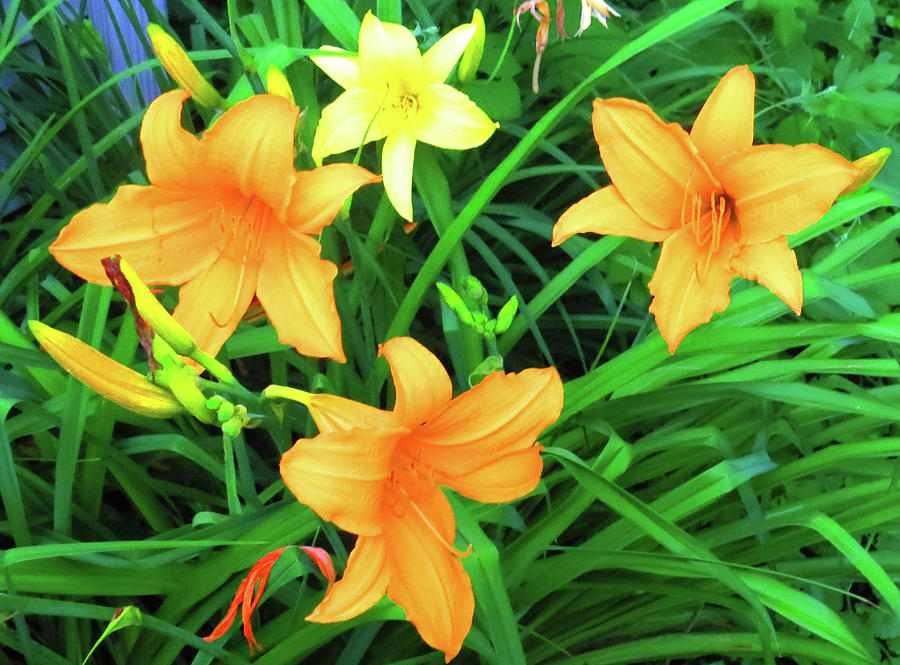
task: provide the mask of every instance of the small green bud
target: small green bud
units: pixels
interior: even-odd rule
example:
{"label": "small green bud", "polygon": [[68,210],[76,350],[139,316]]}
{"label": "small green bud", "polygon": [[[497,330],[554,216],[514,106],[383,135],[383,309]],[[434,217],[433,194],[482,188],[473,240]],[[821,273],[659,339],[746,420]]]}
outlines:
{"label": "small green bud", "polygon": [[473,274],[466,277],[464,288],[467,295],[478,304],[483,307],[487,305],[487,293],[480,281]]}
{"label": "small green bud", "polygon": [[458,293],[450,286],[442,282],[437,282],[436,284],[441,296],[444,301],[464,324],[470,326],[474,325],[472,314]]}
{"label": "small green bud", "polygon": [[496,326],[495,330],[496,334],[502,334],[509,328],[516,315],[518,308],[518,300],[516,295],[513,295],[503,306],[498,313],[496,319]]}

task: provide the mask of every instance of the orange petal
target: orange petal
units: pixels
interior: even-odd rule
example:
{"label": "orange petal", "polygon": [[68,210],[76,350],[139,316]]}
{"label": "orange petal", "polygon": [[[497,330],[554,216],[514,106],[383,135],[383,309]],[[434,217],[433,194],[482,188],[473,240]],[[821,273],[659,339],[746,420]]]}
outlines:
{"label": "orange petal", "polygon": [[168,189],[183,190],[195,190],[197,174],[196,154],[200,143],[198,139],[182,127],[181,120],[183,102],[190,96],[190,92],[185,90],[176,90],[160,95],[150,104],[142,122],[140,137],[149,181],[154,185]]}
{"label": "orange petal", "polygon": [[386,552],[385,539],[380,536],[360,536],[350,554],[347,567],[342,579],[332,587],[306,620],[324,623],[338,622],[350,619],[364,612],[384,596],[389,582],[389,574],[386,562]]}
{"label": "orange petal", "polygon": [[257,262],[242,261],[223,255],[201,274],[183,285],[179,292],[179,302],[172,315],[191,335],[200,348],[214,357],[234,330],[247,310],[256,290],[259,266]]}
{"label": "orange petal", "polygon": [[361,535],[379,535],[382,530],[380,513],[383,487],[390,474],[389,460],[399,438],[406,430],[398,428],[372,428],[323,433],[312,439],[300,439],[281,457],[280,472],[286,485],[299,501],[307,505],[324,519],[331,521],[344,530]]}
{"label": "orange petal", "polygon": [[424,641],[445,653],[445,659],[448,663],[459,651],[472,622],[474,602],[470,581],[458,558],[452,551],[452,541],[455,531],[453,515],[446,498],[437,486],[433,485],[416,491],[414,501],[408,501],[403,508],[402,517],[391,511],[385,511],[383,530],[390,573],[387,595],[406,611],[407,618],[416,628]]}
{"label": "orange petal", "polygon": [[701,109],[691,130],[690,136],[705,162],[712,166],[723,156],[732,152],[747,150],[752,145],[754,129],[754,114],[755,80],[754,76],[746,64],[730,69],[718,83]]}
{"label": "orange petal", "polygon": [[393,425],[396,421],[392,412],[386,411],[339,396],[327,394],[312,394],[308,408],[316,425],[321,433],[337,432],[357,428],[363,428]]}
{"label": "orange petal", "polygon": [[629,99],[594,100],[592,124],[603,162],[613,183],[629,206],[648,223],[661,229],[677,229],[681,222],[681,212],[686,190],[689,183],[692,191],[700,193],[703,200],[708,199],[708,193],[717,187],[715,180],[685,131],[676,123],[666,124],[646,105]]}
{"label": "orange petal", "polygon": [[674,353],[683,338],[694,328],[709,321],[714,312],[724,311],[730,300],[729,291],[731,279],[734,273],[730,265],[731,258],[736,249],[734,234],[727,229],[722,235],[720,249],[710,257],[705,274],[703,268],[707,262],[707,248],[697,247],[691,227],[686,227],[671,235],[663,244],[658,263],[653,277],[649,284],[649,289],[654,298],[648,311],[655,314],[657,324],[670,352]]}
{"label": "orange petal", "polygon": [[279,341],[294,346],[300,354],[317,357],[329,357],[341,362],[345,361],[341,340],[341,326],[333,295],[333,280],[337,272],[336,265],[319,258],[321,246],[310,237],[296,233],[280,224],[274,223],[268,227],[265,239],[264,260],[260,268],[257,295],[271,322],[278,332]]}
{"label": "orange petal", "polygon": [[96,204],[76,214],[50,247],[50,251],[60,264],[89,282],[108,285],[108,280],[99,260],[118,253],[150,284],[180,284],[192,278],[212,263],[218,255],[215,230],[210,222],[210,209],[215,205],[213,201],[198,193],[168,191],[153,186],[145,187],[129,185],[120,187],[109,204]]}
{"label": "orange petal", "polygon": [[465,495],[483,502],[501,502],[520,497],[534,489],[538,482],[541,471],[539,447],[535,446],[537,435],[558,418],[563,404],[563,388],[557,371],[552,368],[537,369],[533,368],[516,374],[492,373],[473,388],[453,400],[438,414],[414,431],[406,441],[415,448],[422,461],[434,470],[436,482],[453,488]]}
{"label": "orange petal", "polygon": [[283,221],[291,198],[295,175],[294,164],[294,132],[300,110],[288,100],[278,95],[265,94],[254,96],[237,104],[223,114],[203,136],[201,141],[207,177],[219,179],[222,187],[237,187],[245,197],[255,196],[270,206],[278,219]]}
{"label": "orange petal", "polygon": [[801,311],[803,300],[803,289],[802,278],[794,251],[789,248],[786,239],[782,237],[767,243],[756,245],[749,245],[741,247],[738,254],[731,259],[731,267],[743,277],[757,281],[781,298],[798,316]]}
{"label": "orange petal", "polygon": [[399,422],[409,427],[414,427],[431,416],[450,401],[452,394],[452,385],[449,376],[437,357],[416,341],[408,337],[398,337],[390,340],[381,346],[379,353],[388,360],[396,392],[396,398],[394,410]]}
{"label": "orange petal", "polygon": [[614,186],[608,186],[598,190],[577,202],[565,211],[554,226],[552,246],[557,246],[575,234],[587,232],[631,237],[647,241],[662,241],[675,231],[660,228],[649,224],[631,209]]}
{"label": "orange petal", "polygon": [[296,174],[291,200],[287,212],[287,223],[298,231],[311,234],[318,234],[324,226],[330,224],[341,208],[345,200],[362,185],[379,182],[382,178],[361,167],[351,164],[337,163],[320,167],[310,171],[301,171]]}
{"label": "orange petal", "polygon": [[722,159],[715,169],[725,188],[735,203],[742,245],[761,244],[799,231],[816,222],[829,208],[838,195],[855,179],[856,171],[852,164],[841,156],[818,145],[807,144],[793,147],[785,145],[760,145]]}

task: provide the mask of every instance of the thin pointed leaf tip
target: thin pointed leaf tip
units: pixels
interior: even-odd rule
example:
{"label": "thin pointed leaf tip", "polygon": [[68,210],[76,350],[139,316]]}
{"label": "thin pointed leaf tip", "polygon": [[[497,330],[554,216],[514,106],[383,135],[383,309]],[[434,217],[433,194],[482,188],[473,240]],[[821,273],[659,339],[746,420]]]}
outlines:
{"label": "thin pointed leaf tip", "polygon": [[174,316],[203,351],[214,356],[237,326],[255,296],[278,332],[279,340],[306,355],[345,360],[332,284],[338,268],[319,257],[321,248],[314,236],[333,220],[346,198],[361,186],[381,179],[363,168],[348,164],[334,164],[309,171],[294,170],[294,133],[300,112],[288,99],[272,94],[254,96],[230,108],[199,139],[181,126],[182,105],[190,93],[175,90],[160,96],[150,104],[142,124],[141,138],[150,186],[121,186],[109,203],[97,204],[75,215],[49,249],[61,264],[84,279],[99,284],[107,283],[100,259],[115,254],[121,255],[148,284],[182,285]]}
{"label": "thin pointed leaf tip", "polygon": [[294,495],[324,518],[359,536],[344,574],[309,617],[312,622],[337,622],[360,615],[386,594],[403,609],[426,643],[444,652],[447,662],[457,654],[471,625],[474,605],[471,583],[459,560],[469,553],[455,548],[455,519],[440,484],[481,502],[505,502],[524,496],[536,488],[543,466],[537,436],[560,416],[564,390],[555,368],[529,369],[514,375],[495,371],[473,388],[452,399],[450,378],[437,358],[411,338],[394,338],[380,349],[390,366],[397,398],[391,412],[332,396],[301,394],[299,399],[307,405],[321,433],[313,439],[300,439],[281,459],[281,476]]}
{"label": "thin pointed leaf tip", "polygon": [[595,99],[592,120],[595,138],[612,183],[573,205],[560,217],[552,232],[555,246],[574,234],[586,232],[620,235],[663,243],[657,267],[649,286],[653,299],[650,308],[670,352],[674,352],[686,334],[728,306],[730,282],[734,275],[756,280],[783,300],[798,315],[803,301],[802,279],[794,252],[789,248],[785,237],[815,223],[858,175],[858,168],[841,156],[819,145],[753,145],[755,80],[748,66],[737,66],[723,76],[701,109],[689,134],[676,124],[665,124],[647,105],[628,99]]}

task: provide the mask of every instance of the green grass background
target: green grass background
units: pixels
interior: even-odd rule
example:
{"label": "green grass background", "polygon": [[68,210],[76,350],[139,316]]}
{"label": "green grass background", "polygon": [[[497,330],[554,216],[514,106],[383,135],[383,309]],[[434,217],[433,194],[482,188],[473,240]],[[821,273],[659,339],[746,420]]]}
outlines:
{"label": "green grass background", "polygon": [[[666,120],[688,125],[719,77],[733,65],[749,63],[757,78],[756,142],[820,143],[852,159],[898,142],[900,52],[898,0],[620,0],[608,31],[595,23],[580,39],[552,40],[543,58],[540,95],[530,92],[536,23],[526,16],[510,37],[512,2],[290,0],[213,2],[170,0],[168,18],[146,9],[186,46],[220,91],[261,89],[254,67],[274,61],[284,68],[306,118],[299,137],[309,146],[321,108],[339,92],[301,50],[332,44],[354,49],[359,20],[367,10],[414,28],[426,45],[482,8],[489,33],[479,80],[460,86],[501,123],[496,135],[477,151],[451,152],[418,145],[415,168],[416,231],[407,235],[379,187],[359,191],[349,213],[323,233],[324,256],[354,267],[334,284],[349,361],[344,365],[305,358],[279,344],[270,325],[243,323],[220,355],[252,391],[274,382],[389,407],[393,396],[376,344],[409,333],[442,357],[460,391],[487,352],[482,341],[439,301],[435,280],[461,287],[469,273],[486,285],[494,311],[514,294],[523,306],[510,329],[497,340],[508,371],[554,364],[567,382],[563,418],[540,438],[547,448],[544,478],[535,494],[509,505],[482,505],[451,495],[475,591],[476,619],[457,662],[494,664],[761,663],[836,664],[900,662],[900,455],[898,363],[900,280],[900,166],[895,158],[867,189],[840,200],[820,222],[790,238],[804,275],[805,307],[799,319],[765,288],[737,279],[730,308],[690,335],[670,357],[646,308],[658,245],[616,237],[579,236],[550,249],[550,228],[564,209],[607,181],[590,133],[592,98],[625,95],[650,104]],[[302,406],[266,413],[266,428],[246,431],[223,448],[223,435],[186,418],[158,422],[127,412],[74,381],[39,350],[24,324],[34,318],[73,334],[143,372],[146,368],[130,315],[111,288],[83,284],[54,263],[46,248],[74,212],[109,197],[121,183],[146,183],[137,137],[143,109],[129,105],[117,82],[151,69],[163,91],[174,86],[152,58],[115,75],[90,24],[60,1],[9,0],[0,11],[0,107],[2,111],[0,209],[0,546],[0,663],[80,664],[119,607],[137,606],[143,618],[105,638],[88,662],[138,665],[246,663],[251,657],[238,628],[212,645],[200,640],[223,615],[240,579],[263,553],[292,543],[325,546],[342,569],[353,541],[286,493],[276,463],[295,437],[316,432]],[[288,553],[277,563],[255,626],[266,651],[252,659],[258,664],[442,663],[387,599],[353,621],[323,626],[302,620],[322,597],[323,585],[307,561]],[[364,148],[361,163],[378,172],[378,149]],[[579,3],[567,0],[569,34],[577,28]],[[212,114],[195,106],[190,116],[200,130]],[[507,38],[511,47],[490,81]]]}

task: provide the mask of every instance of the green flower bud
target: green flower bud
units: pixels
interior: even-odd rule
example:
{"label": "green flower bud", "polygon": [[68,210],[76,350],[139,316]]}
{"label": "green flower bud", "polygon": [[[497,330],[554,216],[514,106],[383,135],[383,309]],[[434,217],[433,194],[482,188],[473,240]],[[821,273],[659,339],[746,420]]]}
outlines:
{"label": "green flower bud", "polygon": [[517,296],[513,295],[503,306],[498,313],[496,319],[496,326],[495,330],[496,334],[502,334],[509,328],[516,315],[518,308],[518,303]]}

